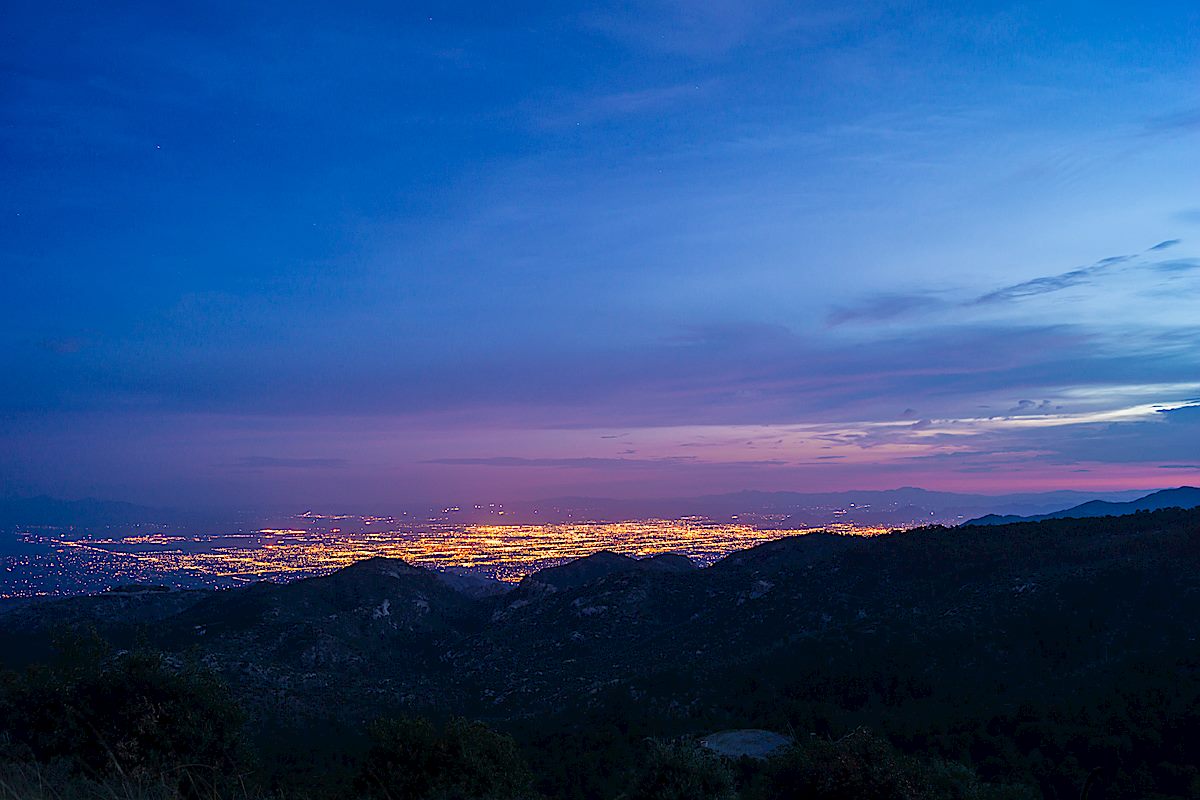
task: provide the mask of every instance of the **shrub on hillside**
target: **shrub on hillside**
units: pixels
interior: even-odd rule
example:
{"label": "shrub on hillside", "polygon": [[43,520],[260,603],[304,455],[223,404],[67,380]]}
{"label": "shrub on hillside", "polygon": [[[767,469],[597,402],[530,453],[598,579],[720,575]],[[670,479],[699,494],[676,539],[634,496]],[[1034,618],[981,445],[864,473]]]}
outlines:
{"label": "shrub on hillside", "polygon": [[114,779],[133,784],[177,786],[186,794],[209,794],[223,786],[238,784],[244,763],[241,714],[215,676],[198,668],[169,664],[160,654],[141,651],[93,658],[88,661],[7,674],[0,679],[0,759],[9,764],[39,765],[51,772],[102,781]]}
{"label": "shrub on hillside", "polygon": [[355,784],[356,796],[386,800],[514,800],[531,797],[532,775],[524,763],[513,738],[494,732],[481,723],[455,719],[439,729],[426,720],[401,718],[376,721],[370,728],[372,743],[361,765]]}
{"label": "shrub on hillside", "polygon": [[885,740],[861,728],[838,741],[815,740],[792,747],[769,762],[752,794],[763,799],[784,800],[1025,800],[1033,796],[1023,787],[1005,787],[982,783],[970,769],[960,764],[916,759],[902,754]]}
{"label": "shrub on hillside", "polygon": [[635,772],[629,789],[623,796],[623,800],[734,800],[737,796],[733,774],[722,759],[690,741],[667,742],[651,739],[644,760]]}

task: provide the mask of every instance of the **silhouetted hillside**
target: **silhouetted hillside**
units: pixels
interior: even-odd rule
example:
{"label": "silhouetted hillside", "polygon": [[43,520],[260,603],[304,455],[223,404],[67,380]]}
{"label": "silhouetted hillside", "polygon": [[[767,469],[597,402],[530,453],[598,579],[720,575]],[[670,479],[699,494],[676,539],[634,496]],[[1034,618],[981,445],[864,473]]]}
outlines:
{"label": "silhouetted hillside", "polygon": [[990,514],[967,522],[966,525],[997,525],[1054,519],[1083,518],[1126,515],[1140,512],[1155,511],[1170,508],[1192,509],[1200,506],[1200,488],[1190,487],[1181,487],[1173,489],[1161,490],[1129,502],[1112,502],[1097,500],[1091,501],[1063,510],[1041,515],[1022,517],[1023,516]]}
{"label": "silhouetted hillside", "polygon": [[907,753],[969,764],[987,781],[1035,785],[1047,798],[1075,798],[1094,769],[1092,797],[1187,797],[1200,783],[1191,741],[1200,740],[1200,620],[1191,610],[1200,593],[1200,512],[1174,509],[1124,516],[898,532],[870,539],[819,534],[786,538],[734,554],[704,570],[669,556],[641,562],[605,552],[536,574],[510,593],[484,599],[461,591],[432,571],[375,558],[322,578],[213,592],[154,592],[32,603],[0,615],[3,657],[11,662],[62,627],[95,627],[118,646],[140,641],[181,656],[191,652],[224,676],[265,735],[307,724],[359,726],[379,714],[468,715],[511,731],[539,766],[539,784],[554,796],[612,796],[646,737],[697,735],[725,729],[758,728],[835,739],[868,725]]}
{"label": "silhouetted hillside", "polygon": [[559,566],[539,570],[526,577],[522,583],[544,585],[559,589],[572,588],[614,574],[633,571],[666,572],[688,572],[696,569],[696,565],[685,556],[674,554],[661,554],[646,558],[638,559],[609,551],[601,551]]}

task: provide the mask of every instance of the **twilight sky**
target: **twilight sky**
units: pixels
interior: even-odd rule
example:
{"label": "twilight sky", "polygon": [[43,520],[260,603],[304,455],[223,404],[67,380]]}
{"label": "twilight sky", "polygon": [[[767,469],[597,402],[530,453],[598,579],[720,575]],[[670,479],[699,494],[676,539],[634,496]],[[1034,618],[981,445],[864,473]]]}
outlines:
{"label": "twilight sky", "polygon": [[1200,483],[1200,6],[1192,0],[1154,2],[778,2],[703,0],[577,4],[551,3],[68,3],[10,0],[0,31],[0,495],[96,496],[186,506],[371,504],[588,495],[684,495],[746,488],[816,490],[917,485],[940,489],[1138,488]]}

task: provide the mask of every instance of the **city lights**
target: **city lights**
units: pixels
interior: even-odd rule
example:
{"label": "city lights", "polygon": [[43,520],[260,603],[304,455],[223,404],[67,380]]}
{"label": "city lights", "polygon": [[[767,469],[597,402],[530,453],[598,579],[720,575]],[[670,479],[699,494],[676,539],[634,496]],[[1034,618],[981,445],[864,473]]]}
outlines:
{"label": "city lights", "polygon": [[639,558],[665,552],[683,553],[701,565],[709,565],[730,552],[778,538],[821,530],[851,535],[876,535],[888,529],[839,524],[821,528],[781,529],[695,518],[549,524],[453,524],[444,522],[400,523],[390,517],[330,517],[309,513],[294,518],[295,527],[260,528],[251,533],[185,535],[166,531],[125,535],[65,533],[45,530],[25,531],[20,536],[31,552],[0,559],[0,598],[83,593],[129,584],[153,584],[184,588],[233,586],[261,580],[283,581],[326,574],[360,560],[379,556],[400,559],[427,568],[459,570],[515,583],[533,571],[607,549]]}

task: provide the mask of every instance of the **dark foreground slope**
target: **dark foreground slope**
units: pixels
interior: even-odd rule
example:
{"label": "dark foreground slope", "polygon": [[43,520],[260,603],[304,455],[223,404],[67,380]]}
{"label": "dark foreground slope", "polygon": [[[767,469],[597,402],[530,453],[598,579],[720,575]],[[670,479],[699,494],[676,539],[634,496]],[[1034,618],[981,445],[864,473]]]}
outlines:
{"label": "dark foreground slope", "polygon": [[867,539],[818,534],[788,538],[735,554],[708,569],[696,570],[669,558],[654,565],[606,555],[531,577],[505,596],[478,599],[458,591],[432,572],[377,558],[324,578],[211,593],[167,593],[122,600],[102,596],[28,605],[0,616],[4,657],[18,660],[61,625],[92,626],[119,645],[140,641],[213,667],[225,677],[260,726],[293,732],[310,719],[356,725],[379,714],[468,715],[516,733],[555,795],[602,796],[644,738],[752,727],[835,739],[866,725],[908,751],[970,764],[987,780],[1035,785],[1048,798],[1076,797],[1091,775],[1093,797],[1193,797],[1200,787],[1193,741],[1200,741],[1200,618],[1200,511],[1169,510],[1118,517],[912,531]]}

